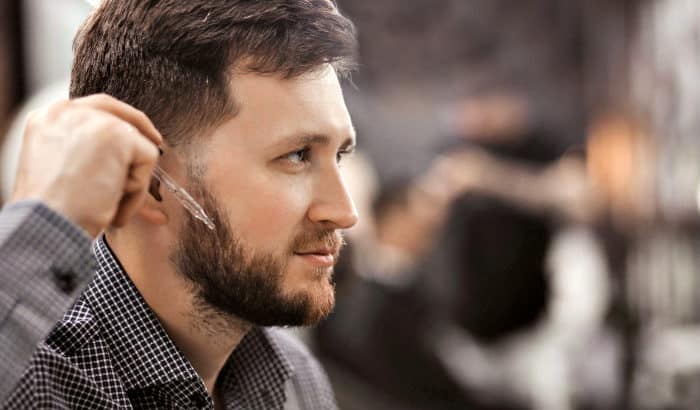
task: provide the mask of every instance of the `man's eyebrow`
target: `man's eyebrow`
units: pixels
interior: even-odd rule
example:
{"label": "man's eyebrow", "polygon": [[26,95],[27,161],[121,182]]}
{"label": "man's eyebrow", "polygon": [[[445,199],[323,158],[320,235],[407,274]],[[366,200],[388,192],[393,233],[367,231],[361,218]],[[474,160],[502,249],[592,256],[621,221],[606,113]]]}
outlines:
{"label": "man's eyebrow", "polygon": [[[323,134],[310,134],[301,134],[282,139],[280,143],[275,145],[291,146],[314,145],[327,145],[331,142],[331,138],[327,135]],[[341,145],[340,149],[345,150],[355,148],[355,130],[353,128],[349,137],[346,138]]]}

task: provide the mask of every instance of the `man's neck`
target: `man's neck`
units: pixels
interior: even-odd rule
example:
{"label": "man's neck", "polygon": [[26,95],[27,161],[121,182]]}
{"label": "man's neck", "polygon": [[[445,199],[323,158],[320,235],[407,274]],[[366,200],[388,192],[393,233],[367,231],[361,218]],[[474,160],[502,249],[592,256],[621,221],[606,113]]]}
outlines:
{"label": "man's neck", "polygon": [[[161,314],[156,308],[152,306],[163,326],[175,344],[185,355],[202,379],[209,393],[214,396],[215,386],[219,375],[229,357],[252,326],[243,322],[237,323],[201,312],[169,309],[164,306]],[[165,305],[169,304],[167,299],[160,300]]]}
{"label": "man's neck", "polygon": [[202,379],[209,393],[213,398],[216,381],[228,358],[251,328],[248,322],[225,319],[213,312],[203,311],[196,302],[190,290],[191,286],[182,275],[175,271],[169,260],[168,247],[163,245],[167,241],[152,237],[148,244],[143,244],[131,236],[127,238],[124,232],[109,232],[106,236],[109,245],[146,302],[156,315],[165,330],[175,345],[180,349]]}

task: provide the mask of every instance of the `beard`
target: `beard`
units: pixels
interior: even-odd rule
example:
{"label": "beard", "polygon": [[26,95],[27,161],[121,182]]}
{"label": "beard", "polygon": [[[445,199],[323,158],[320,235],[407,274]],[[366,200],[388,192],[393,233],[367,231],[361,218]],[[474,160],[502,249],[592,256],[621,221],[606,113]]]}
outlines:
{"label": "beard", "polygon": [[339,250],[343,240],[336,230],[324,230],[306,231],[294,237],[287,249],[279,254],[250,251],[236,234],[218,201],[200,182],[191,188],[200,200],[200,204],[216,226],[214,232],[187,212],[181,227],[179,237],[170,255],[170,260],[189,283],[195,299],[195,308],[203,318],[214,316],[223,319],[229,319],[235,323],[246,322],[260,326],[302,326],[317,324],[332,311],[335,301],[333,280],[328,268],[317,268],[311,272],[309,286],[303,286],[304,291],[286,292],[283,287],[287,266],[286,261],[293,256],[295,250],[307,249],[320,244]]}

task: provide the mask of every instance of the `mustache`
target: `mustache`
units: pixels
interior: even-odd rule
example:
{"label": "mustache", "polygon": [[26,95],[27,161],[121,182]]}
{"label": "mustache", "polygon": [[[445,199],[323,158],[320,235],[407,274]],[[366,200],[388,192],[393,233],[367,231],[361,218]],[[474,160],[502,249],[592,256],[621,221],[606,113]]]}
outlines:
{"label": "mustache", "polygon": [[305,231],[300,234],[293,240],[291,248],[292,252],[302,252],[320,249],[330,249],[334,256],[338,256],[341,249],[346,243],[341,232],[337,230],[326,230],[324,231]]}

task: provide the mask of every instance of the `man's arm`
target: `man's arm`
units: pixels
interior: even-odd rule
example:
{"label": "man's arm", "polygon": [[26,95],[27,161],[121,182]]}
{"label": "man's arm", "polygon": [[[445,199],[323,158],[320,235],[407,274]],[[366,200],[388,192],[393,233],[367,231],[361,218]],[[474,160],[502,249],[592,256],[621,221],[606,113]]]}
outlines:
{"label": "man's arm", "polygon": [[25,129],[19,167],[10,203],[0,213],[0,402],[14,388],[37,345],[49,332],[80,293],[92,276],[94,262],[90,250],[91,240],[109,225],[123,225],[138,210],[147,194],[153,168],[158,158],[157,145],[162,144],[162,137],[143,113],[107,95],[96,95],[74,100],[59,102],[30,116]]}
{"label": "man's arm", "polygon": [[0,303],[0,390],[0,397],[5,397],[19,379],[37,344],[45,337],[90,280],[95,267],[90,249],[91,239],[84,231],[38,201],[23,201],[8,205],[0,213]]}

